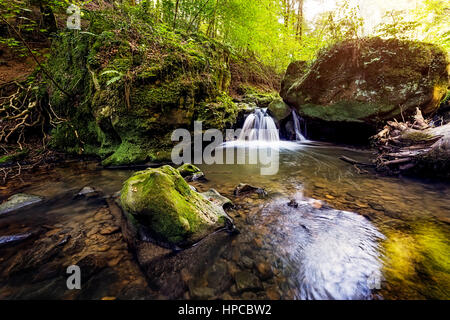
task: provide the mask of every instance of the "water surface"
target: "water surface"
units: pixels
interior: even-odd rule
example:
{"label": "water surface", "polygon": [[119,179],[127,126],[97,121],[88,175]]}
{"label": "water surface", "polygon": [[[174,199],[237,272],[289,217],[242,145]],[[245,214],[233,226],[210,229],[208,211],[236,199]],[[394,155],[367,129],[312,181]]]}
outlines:
{"label": "water surface", "polygon": [[[259,164],[200,165],[209,181],[193,183],[201,192],[213,188],[233,200],[236,206],[230,213],[241,233],[217,249],[220,253],[203,274],[182,275],[184,298],[257,299],[448,299],[450,295],[449,223],[450,219],[450,185],[440,182],[428,182],[415,179],[381,176],[363,167],[355,167],[338,159],[342,154],[362,162],[369,162],[370,152],[322,144],[288,144],[280,153],[279,170],[275,175],[262,175]],[[74,200],[73,195],[86,186],[92,186],[107,195],[116,193],[133,170],[100,170],[95,163],[72,163],[26,179],[26,183],[10,185],[1,191],[3,198],[20,191],[45,197],[48,201],[42,206],[0,218],[0,237],[36,231],[37,235],[15,246],[0,247],[1,298],[28,298],[30,286],[24,283],[34,282],[41,288],[37,297],[74,298],[63,289],[61,273],[52,278],[51,272],[44,272],[42,279],[33,280],[45,267],[34,265],[20,277],[9,277],[7,272],[23,253],[52,236],[45,227],[63,230],[53,234],[63,237],[64,229],[92,231],[91,237],[83,242],[84,247],[67,251],[66,255],[85,257],[91,251],[111,258],[119,254],[125,258],[112,267],[102,269],[104,274],[96,278],[105,290],[86,289],[81,298],[101,298],[108,295],[126,298],[165,298],[157,292],[145,288],[143,276],[136,267],[131,279],[127,274],[134,259],[125,252],[116,233],[117,243],[106,245],[100,241],[109,241],[93,235],[99,224],[105,229],[109,223],[107,217],[95,219],[103,205],[95,201]],[[240,183],[247,183],[268,190],[268,198],[260,198],[257,194],[241,197],[233,197],[233,189]]]}

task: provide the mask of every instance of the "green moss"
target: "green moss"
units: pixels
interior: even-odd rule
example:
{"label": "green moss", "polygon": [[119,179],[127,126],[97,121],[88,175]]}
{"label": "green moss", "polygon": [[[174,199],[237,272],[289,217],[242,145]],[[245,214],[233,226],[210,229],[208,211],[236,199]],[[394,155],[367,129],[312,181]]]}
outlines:
{"label": "green moss", "polygon": [[387,40],[375,37],[356,40],[346,40],[322,51],[307,71],[292,65],[283,84],[282,96],[287,103],[297,109],[306,120],[318,120],[337,123],[342,122],[359,123],[370,129],[377,127],[386,121],[395,119],[400,120],[414,114],[418,106],[425,115],[435,111],[448,85],[448,76],[447,67],[449,62],[445,52],[435,45],[415,41]]}
{"label": "green moss", "polygon": [[223,94],[217,97],[217,102],[206,102],[199,104],[196,108],[194,118],[197,121],[203,122],[203,129],[212,129],[223,130],[232,127],[236,121],[236,119],[238,112],[238,107],[227,94]]}
{"label": "green moss", "polygon": [[302,105],[299,111],[299,115],[313,119],[319,119],[331,122],[352,122],[361,123],[368,121],[376,123],[382,119],[382,116],[389,113],[394,114],[398,111],[399,114],[401,110],[394,106],[386,104],[369,103],[350,101],[342,101],[326,106],[321,105],[309,104]]}
{"label": "green moss", "polygon": [[285,118],[290,115],[291,111],[291,109],[282,99],[278,97],[269,104],[268,109],[273,116],[278,120],[281,120]]}
{"label": "green moss", "polygon": [[431,139],[434,137],[430,134],[418,131],[415,131],[407,133],[403,135],[402,134],[402,139],[416,143],[417,142],[426,141]]}
{"label": "green moss", "polygon": [[178,168],[177,169],[179,172],[183,177],[190,176],[196,173],[201,172],[201,170],[197,167],[189,163],[186,163],[184,164]]}
{"label": "green moss", "polygon": [[25,158],[29,152],[29,150],[27,149],[23,149],[23,150],[13,154],[7,155],[0,157],[0,165],[8,164],[11,163],[19,161]]}
{"label": "green moss", "polygon": [[121,193],[121,203],[124,210],[133,215],[137,221],[151,229],[157,236],[169,242],[180,245],[197,241],[216,228],[221,226],[224,220],[219,220],[219,216],[225,216],[224,212],[198,193],[192,190],[177,170],[169,166],[164,166],[157,169],[149,169],[136,173],[124,183]]}
{"label": "green moss", "polygon": [[112,166],[125,165],[137,163],[142,163],[148,160],[149,156],[147,152],[141,145],[133,144],[127,141],[123,141],[115,152],[110,156],[106,159],[102,161],[102,165],[107,166]]}
{"label": "green moss", "polygon": [[[128,17],[108,10],[90,13],[89,34],[69,31],[60,33],[53,43],[52,54],[48,61],[48,70],[54,70],[55,78],[71,95],[70,99],[48,83],[49,102],[58,115],[68,120],[53,130],[51,145],[54,149],[77,154],[94,154],[100,157],[105,165],[120,165],[151,161],[161,161],[170,159],[170,133],[177,128],[191,129],[195,119],[205,120],[206,126],[222,129],[229,127],[234,123],[236,112],[230,97],[222,92],[228,89],[230,73],[228,63],[229,50],[224,46],[202,36],[177,34],[160,25],[153,26],[146,22],[130,25]],[[108,85],[108,80],[118,75],[120,79]],[[134,16],[135,12],[131,12],[136,21],[147,20],[141,16]],[[103,74],[104,70],[117,72]],[[211,106],[203,111],[205,105]]]}

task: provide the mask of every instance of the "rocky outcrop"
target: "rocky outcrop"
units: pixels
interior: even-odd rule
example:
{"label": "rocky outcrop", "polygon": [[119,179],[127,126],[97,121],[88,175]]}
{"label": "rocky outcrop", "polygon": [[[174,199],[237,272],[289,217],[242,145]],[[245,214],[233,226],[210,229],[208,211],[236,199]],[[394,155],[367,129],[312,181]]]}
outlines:
{"label": "rocky outcrop", "polygon": [[284,80],[281,95],[286,103],[296,108],[299,114],[308,121],[308,137],[315,139],[332,139],[340,136],[345,140],[351,140],[359,137],[363,139],[374,133],[376,128],[382,127],[387,120],[401,119],[415,112],[417,106],[426,115],[436,110],[449,85],[449,60],[444,51],[437,46],[425,43],[392,39],[366,38],[366,39],[345,41],[320,54],[314,64],[305,72],[301,67],[302,63],[295,63],[290,66]]}
{"label": "rocky outcrop", "polygon": [[174,245],[183,247],[196,242],[218,229],[227,225],[233,224],[221,206],[216,205],[201,194],[191,189],[177,170],[169,166],[137,172],[125,182],[121,194],[121,204],[128,218],[138,229],[145,228],[154,239]]}
{"label": "rocky outcrop", "polygon": [[[145,23],[140,24],[140,30],[117,31],[109,16],[93,13],[90,17],[89,32],[79,33],[68,31],[60,33],[53,42],[52,52],[48,62],[48,69],[53,71],[52,76],[71,96],[64,95],[52,83],[48,83],[48,100],[58,117],[69,121],[61,121],[52,132],[52,145],[55,149],[70,153],[100,156],[105,166],[114,166],[170,160],[170,151],[173,146],[170,133],[179,128],[191,129],[194,120],[203,121],[203,129],[214,128],[221,130],[231,127],[235,123],[237,107],[226,93],[230,83],[229,52],[225,46],[199,35],[190,35],[187,42],[182,35],[152,27]],[[113,16],[115,21],[121,17]],[[152,36],[140,36],[145,33]]]}

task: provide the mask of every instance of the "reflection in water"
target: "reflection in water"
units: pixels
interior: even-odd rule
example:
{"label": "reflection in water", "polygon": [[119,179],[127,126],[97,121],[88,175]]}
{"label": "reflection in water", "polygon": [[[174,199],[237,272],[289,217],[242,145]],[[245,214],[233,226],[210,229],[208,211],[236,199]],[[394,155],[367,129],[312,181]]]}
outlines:
{"label": "reflection in water", "polygon": [[367,219],[354,213],[336,210],[331,208],[315,208],[311,205],[312,199],[301,200],[297,196],[296,207],[287,206],[288,199],[278,199],[263,209],[261,215],[254,223],[268,225],[270,230],[270,239],[274,254],[280,254],[286,264],[291,266],[294,270],[293,275],[296,287],[295,297],[302,299],[371,299],[371,290],[381,283],[381,260],[379,259],[378,240],[384,237]]}

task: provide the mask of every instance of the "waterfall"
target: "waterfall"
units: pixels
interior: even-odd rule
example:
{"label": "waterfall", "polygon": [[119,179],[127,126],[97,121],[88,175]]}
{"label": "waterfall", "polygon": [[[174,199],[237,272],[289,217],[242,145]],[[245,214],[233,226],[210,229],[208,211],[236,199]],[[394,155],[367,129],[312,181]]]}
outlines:
{"label": "waterfall", "polygon": [[[307,139],[302,135],[301,122],[300,124],[301,120],[303,123],[303,120],[297,113],[293,108],[292,112],[292,116],[294,125],[295,134],[297,142],[298,141],[304,141]],[[305,132],[306,130],[306,124],[305,126]]]}
{"label": "waterfall", "polygon": [[275,123],[272,117],[267,114],[267,108],[262,109],[257,108],[254,113],[249,115],[246,119],[244,125],[240,134],[238,140],[245,141],[245,140],[252,141],[257,141],[274,142],[279,141],[279,133]]}

